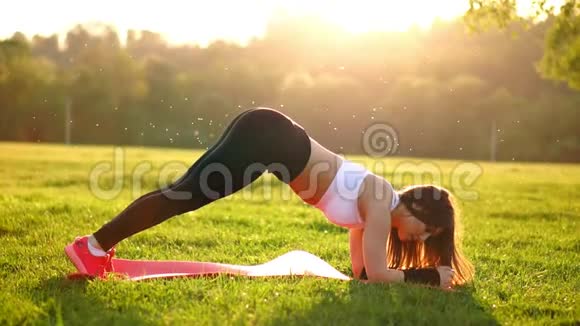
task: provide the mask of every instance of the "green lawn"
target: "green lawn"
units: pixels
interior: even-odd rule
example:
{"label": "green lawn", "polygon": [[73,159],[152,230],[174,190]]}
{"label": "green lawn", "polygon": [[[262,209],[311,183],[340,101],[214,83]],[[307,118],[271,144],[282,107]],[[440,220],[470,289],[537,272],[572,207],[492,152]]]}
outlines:
{"label": "green lawn", "polygon": [[[78,235],[88,234],[113,217],[140,194],[157,188],[158,172],[164,163],[175,162],[190,165],[203,152],[154,148],[125,148],[123,192],[111,200],[97,198],[89,187],[89,175],[96,163],[113,159],[113,146],[67,146],[42,144],[0,143],[0,324],[189,324],[299,324],[369,324],[378,325],[455,324],[580,324],[580,228],[580,165],[476,162],[484,172],[470,189],[478,192],[479,200],[460,200],[464,230],[464,251],[477,268],[474,283],[451,293],[407,284],[375,285],[309,278],[247,279],[238,277],[162,280],[137,283],[119,280],[69,281],[64,277],[75,268],[64,255],[63,248]],[[259,187],[273,176],[266,174],[256,182],[252,199],[239,193],[168,221],[122,242],[117,246],[117,256],[122,258],[199,260],[241,264],[258,264],[294,249],[306,250],[324,259],[344,273],[351,275],[347,231],[328,223],[320,211],[305,204],[293,193],[289,201],[278,196],[285,185],[271,178],[274,194],[271,199],[264,198]],[[133,167],[149,161],[154,169],[144,175],[144,188],[135,190],[131,182]],[[448,176],[458,161],[426,160],[408,160],[408,162],[433,162],[444,172],[443,185],[451,189]],[[102,187],[111,187],[114,181],[110,172],[101,181]],[[404,159],[390,158],[384,161],[393,169]],[[386,178],[392,177],[387,168]]]}

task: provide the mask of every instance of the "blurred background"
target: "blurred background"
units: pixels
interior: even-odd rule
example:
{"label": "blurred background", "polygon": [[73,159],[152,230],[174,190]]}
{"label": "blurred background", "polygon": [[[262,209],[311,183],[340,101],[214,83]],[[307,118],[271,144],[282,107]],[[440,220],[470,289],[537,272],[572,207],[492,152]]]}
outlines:
{"label": "blurred background", "polygon": [[206,149],[214,143],[237,112],[256,106],[272,107],[285,113],[304,126],[308,133],[323,145],[338,153],[363,154],[362,133],[374,122],[388,123],[398,131],[400,156],[487,160],[580,162],[580,4],[576,1],[451,0],[447,1],[236,1],[90,2],[57,0],[48,2],[10,1],[0,4],[0,140],[51,143],[156,146]]}

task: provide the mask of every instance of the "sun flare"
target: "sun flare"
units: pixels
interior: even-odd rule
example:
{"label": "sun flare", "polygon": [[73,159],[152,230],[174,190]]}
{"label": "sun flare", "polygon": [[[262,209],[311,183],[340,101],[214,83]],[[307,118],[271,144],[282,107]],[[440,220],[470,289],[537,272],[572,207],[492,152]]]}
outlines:
{"label": "sun flare", "polygon": [[[243,1],[227,0],[201,1],[197,0],[187,1],[173,0],[141,2],[137,7],[134,2],[126,1],[103,0],[88,10],[82,2],[69,0],[56,0],[49,2],[40,2],[32,0],[22,0],[6,4],[5,11],[13,13],[0,20],[0,37],[9,37],[17,30],[31,36],[38,33],[44,35],[58,33],[61,37],[76,24],[99,22],[115,26],[122,36],[128,29],[147,30],[161,33],[170,43],[195,43],[206,45],[216,39],[223,39],[244,44],[255,37],[263,36],[270,21],[275,20],[278,13],[294,16],[309,15],[338,26],[350,33],[363,33],[371,31],[403,31],[414,25],[427,28],[437,19],[449,20],[461,16],[468,8],[469,0],[401,0],[397,1],[377,0],[251,0]],[[518,13],[527,14],[531,9],[530,1],[518,1]],[[551,4],[561,4],[563,0],[547,0]],[[35,10],[29,11],[32,6]]]}
{"label": "sun flare", "polygon": [[389,1],[361,0],[359,1],[322,1],[315,4],[310,1],[294,1],[290,4],[282,1],[280,5],[289,13],[298,15],[303,14],[312,15],[339,26],[351,33],[362,33],[370,31],[403,31],[414,25],[429,27],[435,19],[450,19],[462,15],[468,8],[468,1],[460,0],[436,1],[413,0],[405,1]]}

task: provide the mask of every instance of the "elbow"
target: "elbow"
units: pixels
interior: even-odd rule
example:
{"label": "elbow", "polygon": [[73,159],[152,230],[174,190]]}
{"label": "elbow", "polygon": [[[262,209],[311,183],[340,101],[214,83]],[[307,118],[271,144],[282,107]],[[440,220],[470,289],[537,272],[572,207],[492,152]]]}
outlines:
{"label": "elbow", "polygon": [[372,283],[390,283],[391,281],[390,279],[383,277],[381,276],[383,275],[369,275],[367,282]]}
{"label": "elbow", "polygon": [[368,282],[373,283],[389,283],[400,282],[402,278],[398,274],[396,270],[392,270],[386,269],[388,270],[378,271],[367,271],[368,281]]}
{"label": "elbow", "polygon": [[367,282],[372,283],[385,283],[385,281],[381,278],[378,276],[373,274],[369,274],[367,280]]}
{"label": "elbow", "polygon": [[389,280],[386,276],[385,273],[380,273],[382,272],[369,270],[367,272],[367,276],[368,282],[375,283],[384,283],[389,282]]}

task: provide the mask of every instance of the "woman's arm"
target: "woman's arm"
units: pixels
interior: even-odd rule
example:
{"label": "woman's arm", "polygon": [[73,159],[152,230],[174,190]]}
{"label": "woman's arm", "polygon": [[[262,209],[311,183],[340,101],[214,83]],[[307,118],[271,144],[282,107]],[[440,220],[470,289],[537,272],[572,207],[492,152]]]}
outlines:
{"label": "woman's arm", "polygon": [[[387,268],[387,253],[386,248],[388,236],[391,228],[390,203],[393,195],[392,191],[384,181],[375,176],[374,178],[370,178],[361,196],[360,209],[361,215],[365,221],[364,231],[362,235],[362,255],[367,276],[369,282],[404,282],[405,279],[403,271],[391,269]],[[377,194],[382,194],[384,198],[377,198]]]}
{"label": "woman's arm", "polygon": [[362,247],[363,229],[350,229],[349,232],[350,254],[353,274],[354,278],[358,279],[361,277],[361,273],[364,267],[364,264]]}
{"label": "woman's arm", "polygon": [[404,274],[402,270],[389,269],[387,266],[387,255],[386,246],[388,234],[390,227],[390,221],[384,222],[385,219],[390,219],[390,216],[388,216],[371,213],[367,215],[367,222],[365,225],[365,231],[363,235],[363,257],[369,282],[376,283],[405,282]]}
{"label": "woman's arm", "polygon": [[[362,256],[363,263],[369,283],[412,282],[445,287],[449,285],[450,280],[452,277],[452,272],[450,267],[440,266],[436,268],[428,268],[410,269],[405,271],[393,269],[389,269],[387,265],[387,242],[391,229],[391,224],[390,205],[393,194],[390,186],[381,179],[375,180],[371,177],[372,184],[366,186],[358,202],[359,207],[359,211],[365,223],[362,235]],[[356,253],[351,247],[351,259]],[[386,194],[384,199],[376,194]]]}

